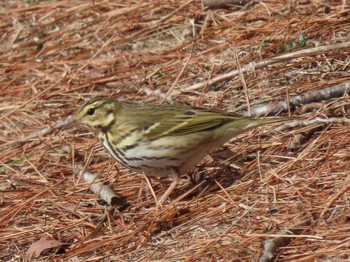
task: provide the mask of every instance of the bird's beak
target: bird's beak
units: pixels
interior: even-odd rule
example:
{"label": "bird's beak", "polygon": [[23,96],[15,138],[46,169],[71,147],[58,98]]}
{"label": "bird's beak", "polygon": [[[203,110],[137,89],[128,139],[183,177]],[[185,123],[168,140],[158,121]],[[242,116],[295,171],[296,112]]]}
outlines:
{"label": "bird's beak", "polygon": [[75,127],[80,124],[80,121],[76,120],[74,116],[70,116],[68,117],[64,120],[56,124],[58,126],[55,128],[59,129],[64,130],[74,127]]}

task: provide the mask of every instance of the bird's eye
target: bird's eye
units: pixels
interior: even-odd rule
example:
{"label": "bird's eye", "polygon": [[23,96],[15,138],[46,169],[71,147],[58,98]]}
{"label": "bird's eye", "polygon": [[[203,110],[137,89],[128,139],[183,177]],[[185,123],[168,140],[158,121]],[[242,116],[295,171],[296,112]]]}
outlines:
{"label": "bird's eye", "polygon": [[87,114],[91,116],[94,115],[96,110],[94,108],[90,108],[89,110],[88,108]]}

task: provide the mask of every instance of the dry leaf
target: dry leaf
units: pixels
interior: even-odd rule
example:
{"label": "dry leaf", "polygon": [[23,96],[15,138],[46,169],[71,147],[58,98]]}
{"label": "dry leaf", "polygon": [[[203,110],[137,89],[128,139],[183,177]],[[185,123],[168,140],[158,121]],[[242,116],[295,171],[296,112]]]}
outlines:
{"label": "dry leaf", "polygon": [[43,251],[47,249],[57,247],[63,244],[63,243],[54,239],[52,239],[49,237],[45,235],[43,235],[39,240],[33,243],[32,244],[27,251],[25,256],[24,261],[32,261],[33,258],[38,258]]}

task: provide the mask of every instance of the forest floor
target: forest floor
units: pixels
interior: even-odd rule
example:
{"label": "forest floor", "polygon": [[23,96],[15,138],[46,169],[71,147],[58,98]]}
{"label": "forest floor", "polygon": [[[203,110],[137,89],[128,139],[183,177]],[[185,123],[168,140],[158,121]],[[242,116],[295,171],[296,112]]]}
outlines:
{"label": "forest floor", "polygon": [[[0,261],[259,261],[342,261],[350,259],[350,127],[346,118],[349,114],[348,87],[350,77],[350,8],[345,1],[254,1],[247,5],[216,8],[206,7],[198,0],[152,1],[15,1],[7,0],[0,3],[0,28],[1,34],[0,73]],[[255,129],[244,133],[210,154],[189,174],[185,175],[165,205],[157,207],[143,175],[135,173],[113,160],[93,135],[81,127],[59,129],[53,127],[74,113],[85,101],[97,97],[113,97],[122,101],[159,104],[164,103],[183,104],[213,108],[246,115],[258,108],[269,105],[270,116],[295,116],[310,122],[282,128],[278,124]],[[89,190],[89,184],[73,172],[76,164],[84,166],[110,186],[120,199],[117,206],[111,206]],[[160,196],[172,182],[170,176],[162,181],[150,180],[156,196]],[[314,118],[330,119],[327,123],[311,122]],[[288,106],[279,108],[277,101],[285,101]],[[292,102],[301,98],[301,103]]]}

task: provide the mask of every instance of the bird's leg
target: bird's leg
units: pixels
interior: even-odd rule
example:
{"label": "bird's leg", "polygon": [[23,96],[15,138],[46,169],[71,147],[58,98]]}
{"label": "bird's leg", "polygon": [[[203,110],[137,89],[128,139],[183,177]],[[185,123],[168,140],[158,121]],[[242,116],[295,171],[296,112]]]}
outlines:
{"label": "bird's leg", "polygon": [[144,191],[145,188],[147,190],[145,183],[145,182],[144,178],[141,182],[140,188],[138,193],[137,202],[138,203],[140,203],[142,199],[142,195]]}
{"label": "bird's leg", "polygon": [[178,174],[173,173],[174,180],[173,181],[168,188],[163,194],[157,202],[157,206],[161,206],[165,203],[172,192],[179,183],[181,179],[181,176]]}
{"label": "bird's leg", "polygon": [[[140,188],[138,193],[137,202],[138,203],[140,203],[141,202],[143,197],[147,197],[145,198],[147,199],[151,193],[154,198],[155,198],[155,201],[157,201],[157,199],[154,193],[153,187],[152,186],[148,178],[144,173],[143,175],[144,177],[141,182]],[[159,182],[164,184],[165,182],[161,180],[156,177],[152,177],[152,180],[155,180]],[[142,195],[145,194],[145,196]]]}

